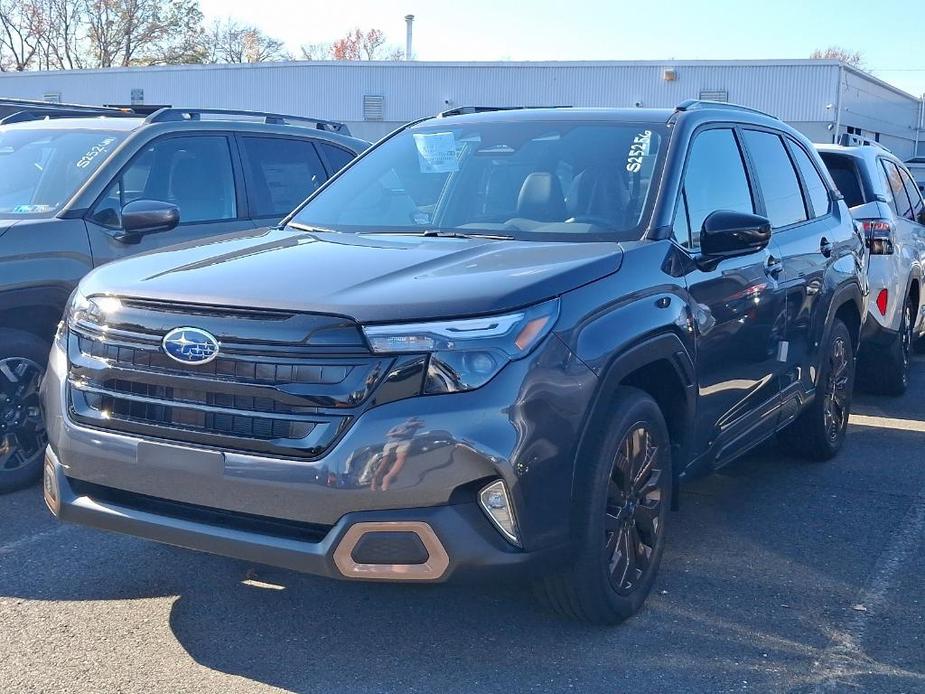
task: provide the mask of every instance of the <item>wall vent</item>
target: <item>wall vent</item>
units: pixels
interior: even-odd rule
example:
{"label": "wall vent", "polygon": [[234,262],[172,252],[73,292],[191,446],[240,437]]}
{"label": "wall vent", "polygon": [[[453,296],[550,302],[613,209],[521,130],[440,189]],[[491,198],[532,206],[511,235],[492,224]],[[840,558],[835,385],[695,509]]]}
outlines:
{"label": "wall vent", "polygon": [[61,104],[62,99],[61,92],[45,92],[43,95],[43,101],[49,103]]}
{"label": "wall vent", "polygon": [[363,95],[363,117],[365,121],[384,121],[384,96],[380,95]]}

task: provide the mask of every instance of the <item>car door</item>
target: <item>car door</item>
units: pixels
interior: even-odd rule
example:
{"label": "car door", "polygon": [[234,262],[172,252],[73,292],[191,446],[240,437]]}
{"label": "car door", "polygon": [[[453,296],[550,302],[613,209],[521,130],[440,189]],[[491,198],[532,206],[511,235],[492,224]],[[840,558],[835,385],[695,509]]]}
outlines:
{"label": "car door", "polygon": [[[778,251],[781,255],[782,269],[778,279],[787,297],[787,336],[784,351],[785,366],[782,378],[782,419],[798,415],[803,399],[814,390],[828,312],[834,293],[835,276],[841,263],[849,256],[854,233],[853,221],[838,219],[827,187],[823,180],[815,160],[800,143],[786,135],[773,131],[749,129],[744,132],[749,154],[756,174],[766,215],[771,219]],[[849,259],[845,271],[854,272],[853,259]]]}
{"label": "car door", "polygon": [[[88,215],[87,221],[95,265],[129,255],[253,227],[246,214],[240,170],[229,134],[211,131],[200,133],[188,133],[164,135],[144,145],[114,179]],[[121,211],[124,204],[140,198],[174,203],[179,209],[180,219],[178,226],[170,231],[148,234],[127,243],[118,239],[121,228]]]}
{"label": "car door", "polygon": [[[908,222],[912,236],[911,240],[918,263],[918,269],[925,274],[925,203],[917,185],[907,170],[901,166],[897,167],[910,203],[910,213]],[[920,307],[915,328],[917,334],[925,330],[925,321]]]}
{"label": "car door", "polygon": [[293,210],[327,180],[328,173],[312,139],[255,134],[237,136],[244,170],[251,219],[255,226],[262,227],[274,225]]}
{"label": "car door", "polygon": [[739,135],[731,125],[698,131],[692,139],[675,216],[675,237],[691,251],[692,262],[686,276],[695,328],[698,388],[699,392],[694,446],[698,453],[706,451],[721,462],[738,454],[774,431],[779,403],[781,364],[779,347],[786,331],[785,300],[776,275],[779,268],[774,244],[758,252],[717,261],[700,254],[699,232],[707,216],[718,210],[757,213],[757,198],[744,160]]}

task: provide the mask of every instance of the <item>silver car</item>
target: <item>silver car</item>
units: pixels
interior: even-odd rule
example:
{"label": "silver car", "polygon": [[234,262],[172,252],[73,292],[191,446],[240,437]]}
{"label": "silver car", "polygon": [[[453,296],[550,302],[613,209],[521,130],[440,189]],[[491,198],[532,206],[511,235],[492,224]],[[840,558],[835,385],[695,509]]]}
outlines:
{"label": "silver car", "polygon": [[868,273],[870,288],[868,307],[869,318],[865,324],[858,364],[858,380],[870,389],[884,394],[899,395],[907,389],[910,352],[915,344],[925,333],[925,310],[921,289],[925,264],[925,204],[919,189],[904,163],[885,148],[875,145],[844,146],[840,145],[817,145],[820,154],[854,217],[863,227],[868,249]]}

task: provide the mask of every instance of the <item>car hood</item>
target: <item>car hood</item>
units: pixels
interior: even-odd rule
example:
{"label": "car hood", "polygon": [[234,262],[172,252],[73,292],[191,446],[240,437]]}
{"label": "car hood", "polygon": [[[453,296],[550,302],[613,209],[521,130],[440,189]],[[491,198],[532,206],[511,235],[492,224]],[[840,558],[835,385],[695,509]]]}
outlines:
{"label": "car hood", "polygon": [[0,217],[0,238],[13,226],[23,220],[19,219],[14,219],[4,218]]}
{"label": "car hood", "polygon": [[307,233],[276,229],[236,234],[143,254],[103,266],[89,275],[81,285],[85,295],[103,294],[217,306],[261,308],[346,315],[360,322],[394,321],[483,314],[516,308],[553,297],[617,271],[623,258],[620,244],[611,242],[575,243],[443,238],[390,234]]}

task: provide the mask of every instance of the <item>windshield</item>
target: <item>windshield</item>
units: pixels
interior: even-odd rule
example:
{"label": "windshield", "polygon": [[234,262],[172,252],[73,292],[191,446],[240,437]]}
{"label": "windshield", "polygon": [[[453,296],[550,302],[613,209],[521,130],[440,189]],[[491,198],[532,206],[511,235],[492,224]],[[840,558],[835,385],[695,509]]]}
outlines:
{"label": "windshield", "polygon": [[664,139],[662,125],[563,121],[558,122],[480,123],[454,127],[429,121],[426,127],[408,128],[374,148],[298,211],[290,223],[296,226],[344,231],[490,234],[529,239],[628,240],[641,238]]}
{"label": "windshield", "polygon": [[125,133],[96,130],[81,130],[21,129],[11,128],[0,131],[0,214],[7,215],[40,216],[56,212],[79,188],[125,137]]}

